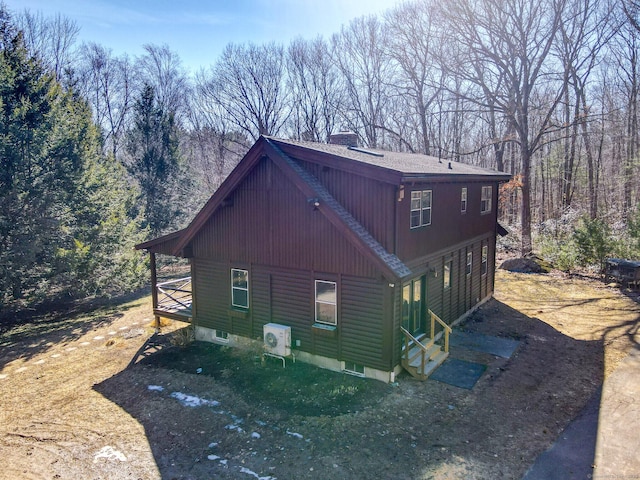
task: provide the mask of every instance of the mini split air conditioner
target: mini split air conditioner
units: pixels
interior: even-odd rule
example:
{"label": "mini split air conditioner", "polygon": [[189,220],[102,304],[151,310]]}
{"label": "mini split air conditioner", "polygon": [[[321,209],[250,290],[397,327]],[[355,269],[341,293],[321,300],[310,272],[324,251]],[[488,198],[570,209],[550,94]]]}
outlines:
{"label": "mini split air conditioner", "polygon": [[291,327],[274,323],[264,324],[263,330],[264,346],[265,352],[274,355],[283,356],[287,356],[291,355]]}

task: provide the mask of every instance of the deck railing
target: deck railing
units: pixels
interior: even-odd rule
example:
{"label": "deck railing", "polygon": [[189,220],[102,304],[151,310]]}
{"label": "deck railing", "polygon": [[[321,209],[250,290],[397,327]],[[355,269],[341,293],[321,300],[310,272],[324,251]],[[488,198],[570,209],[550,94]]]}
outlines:
{"label": "deck railing", "polygon": [[191,309],[192,301],[192,293],[191,276],[159,283],[156,286],[158,294],[158,299],[156,309],[172,313],[183,310],[187,310]]}
{"label": "deck railing", "polygon": [[448,353],[449,351],[449,336],[452,332],[452,328],[448,325],[433,312],[429,308],[428,311],[431,322],[430,329],[431,339],[435,339],[435,323],[438,322],[443,328],[444,342],[444,346],[443,350]]}

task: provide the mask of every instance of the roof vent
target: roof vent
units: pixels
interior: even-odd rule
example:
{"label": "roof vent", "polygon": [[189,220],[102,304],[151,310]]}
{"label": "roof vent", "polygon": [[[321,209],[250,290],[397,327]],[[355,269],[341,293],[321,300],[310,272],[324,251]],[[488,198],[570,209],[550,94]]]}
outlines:
{"label": "roof vent", "polygon": [[340,132],[330,135],[329,142],[330,144],[341,145],[349,147],[358,147],[358,135],[354,132],[346,131],[348,132]]}

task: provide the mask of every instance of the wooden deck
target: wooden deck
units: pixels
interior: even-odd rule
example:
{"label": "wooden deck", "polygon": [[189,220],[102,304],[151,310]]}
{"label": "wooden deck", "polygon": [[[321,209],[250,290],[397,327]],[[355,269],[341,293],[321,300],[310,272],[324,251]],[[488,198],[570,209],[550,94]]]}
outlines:
{"label": "wooden deck", "polygon": [[157,316],[190,323],[192,319],[192,297],[191,276],[163,282],[156,285],[157,295],[157,305],[154,305],[154,315]]}

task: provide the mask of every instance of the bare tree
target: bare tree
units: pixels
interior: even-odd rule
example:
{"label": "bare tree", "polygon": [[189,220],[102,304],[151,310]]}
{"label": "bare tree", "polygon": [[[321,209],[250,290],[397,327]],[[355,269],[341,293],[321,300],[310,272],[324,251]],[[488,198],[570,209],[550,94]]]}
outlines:
{"label": "bare tree", "polygon": [[92,107],[95,122],[102,128],[104,148],[109,149],[114,158],[118,158],[119,152],[131,113],[136,87],[134,80],[133,67],[128,56],[114,57],[109,49],[95,43],[83,44],[80,52],[79,75],[79,88]]}
{"label": "bare tree", "polygon": [[74,63],[74,47],[80,28],[75,21],[58,13],[52,17],[45,17],[41,12],[33,13],[26,8],[21,14],[16,17],[18,28],[22,30],[24,35],[25,45],[30,52],[38,56],[45,67],[49,69],[59,81],[65,80],[64,76],[70,74],[70,70]]}
{"label": "bare tree", "polygon": [[285,65],[284,48],[274,43],[260,45],[250,44],[227,44],[220,59],[207,75],[206,81],[200,86],[223,110],[228,121],[249,137],[255,140],[261,135],[278,135],[288,116],[287,92],[285,86]]}
{"label": "bare tree", "polygon": [[290,123],[293,129],[294,137],[311,141],[326,142],[337,124],[339,112],[343,103],[343,90],[339,80],[339,73],[334,66],[328,44],[319,36],[316,40],[309,41],[299,38],[292,41],[287,50],[287,69],[291,108]]}
{"label": "bare tree", "polygon": [[[522,169],[522,254],[532,252],[531,222],[531,167],[533,155],[542,144],[543,137],[550,127],[550,119],[563,96],[566,86],[562,72],[558,73],[549,55],[558,35],[565,11],[566,0],[524,0],[516,2],[501,0],[452,0],[443,8],[442,17],[448,20],[453,42],[458,42],[461,47],[461,54],[455,67],[455,74],[465,81],[478,85],[489,98],[468,98],[477,104],[486,107],[491,104],[506,117],[516,133],[519,145]],[[477,65],[483,66],[478,71]]]}
{"label": "bare tree", "polygon": [[[418,143],[413,150],[420,151],[428,155],[432,154],[433,134],[429,119],[435,112],[437,98],[442,93],[445,73],[439,61],[442,44],[442,35],[434,13],[434,2],[430,1],[413,2],[400,4],[385,14],[385,27],[388,31],[387,53],[399,67],[397,76],[387,81],[393,81],[393,87],[398,97],[405,100],[409,109],[416,117],[416,121],[412,122],[418,134]],[[394,114],[400,113],[394,108]],[[401,126],[404,122],[395,122]]]}
{"label": "bare tree", "polygon": [[640,153],[640,121],[639,117],[640,85],[640,32],[628,24],[621,27],[611,46],[615,67],[616,77],[615,86],[618,99],[617,108],[625,116],[623,132],[617,129],[619,146],[619,162],[616,166],[616,170],[622,174],[617,176],[623,187],[620,209],[622,218],[626,220],[629,214],[634,208],[637,202],[634,192],[638,195],[640,191],[637,180],[637,160]]}
{"label": "bare tree", "polygon": [[135,66],[141,84],[147,84],[154,88],[160,108],[166,112],[172,112],[178,122],[187,115],[190,85],[186,72],[182,66],[182,61],[178,54],[170,49],[168,45],[158,45],[148,44],[144,46],[145,53],[136,59]]}
{"label": "bare tree", "polygon": [[349,129],[359,132],[368,146],[374,148],[380,145],[378,130],[384,131],[385,118],[384,111],[388,97],[388,80],[391,76],[392,65],[385,51],[388,39],[386,30],[381,22],[374,16],[365,16],[354,19],[337,34],[332,37],[334,57],[341,72],[345,86],[347,99],[344,121]]}

